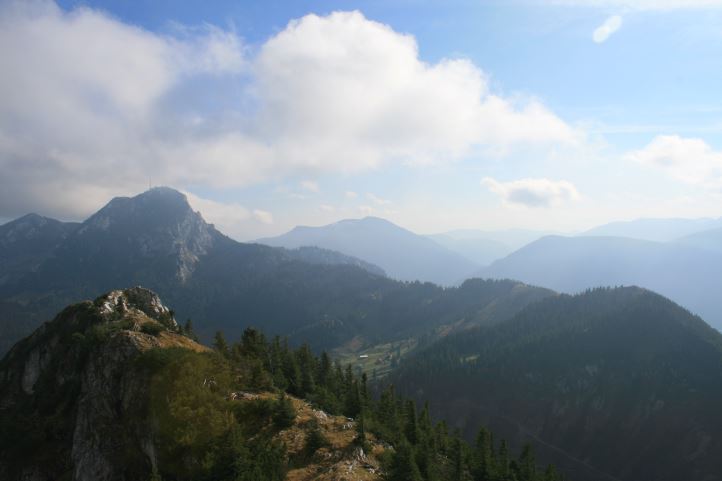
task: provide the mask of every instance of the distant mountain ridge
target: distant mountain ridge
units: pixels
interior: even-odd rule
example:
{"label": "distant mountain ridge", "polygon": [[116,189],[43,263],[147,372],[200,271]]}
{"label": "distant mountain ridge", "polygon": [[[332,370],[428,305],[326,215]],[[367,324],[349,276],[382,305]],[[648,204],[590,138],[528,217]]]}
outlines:
{"label": "distant mountain ridge", "polygon": [[58,245],[78,228],[80,223],[64,222],[34,214],[29,214],[0,226],[0,285],[14,276],[36,269],[40,263],[49,257]]}
{"label": "distant mountain ridge", "polygon": [[[259,326],[269,333],[289,336],[292,342],[309,341],[316,348],[332,349],[356,339],[359,347],[403,336],[410,336],[468,317],[467,322],[491,322],[505,311],[491,309],[488,305],[500,292],[489,298],[488,293],[497,292],[499,283],[478,281],[456,289],[446,289],[430,284],[398,282],[384,277],[380,268],[346,255],[317,248],[303,248],[294,250],[236,242],[209,225],[191,208],[183,194],[168,188],[156,188],[131,198],[116,198],[62,238],[58,245],[32,269],[12,275],[0,287],[0,351],[4,351],[63,306],[127,285],[140,285],[153,289],[174,305],[181,319],[192,318],[200,335],[207,341],[216,329],[223,329],[231,337],[239,335],[249,325]],[[548,290],[523,286],[530,295],[517,297],[512,312],[529,302],[553,294]],[[505,284],[510,290],[520,283],[510,282]]]}
{"label": "distant mountain ridge", "polygon": [[722,328],[722,299],[719,295],[720,287],[719,274],[722,270],[722,253],[678,242],[657,242],[621,237],[580,236],[576,237],[548,236],[530,244],[478,272],[481,277],[494,278],[513,278],[529,284],[544,286],[561,292],[574,293],[600,286],[636,285],[652,290],[666,296],[702,317],[715,327]]}
{"label": "distant mountain ridge", "polygon": [[375,217],[368,217],[361,219],[349,219],[319,227],[298,226],[282,236],[260,239],[256,242],[277,247],[295,248],[306,246],[316,246],[340,252],[364,260],[380,267],[392,278],[409,281],[419,280],[445,285],[455,285],[467,278],[478,268],[476,264],[461,255],[446,248],[430,239],[402,228],[386,220]]}
{"label": "distant mountain ridge", "polygon": [[604,236],[625,237],[660,242],[667,242],[672,241],[701,232],[714,229],[722,228],[722,218],[715,219],[711,218],[690,219],[678,218],[643,218],[638,220],[614,222],[595,227],[581,234],[585,236]]}
{"label": "distant mountain ridge", "polygon": [[708,230],[691,234],[676,240],[677,243],[683,245],[718,252],[722,252],[722,227],[714,229]]}

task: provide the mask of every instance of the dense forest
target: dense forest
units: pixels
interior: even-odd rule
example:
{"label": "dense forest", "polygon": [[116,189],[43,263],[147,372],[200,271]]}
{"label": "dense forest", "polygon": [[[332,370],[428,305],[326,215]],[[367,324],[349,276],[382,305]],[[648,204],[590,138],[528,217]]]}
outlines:
{"label": "dense forest", "polygon": [[[561,479],[554,468],[538,469],[531,447],[525,446],[518,457],[514,457],[503,439],[497,444],[488,430],[481,428],[473,445],[466,443],[442,421],[434,423],[427,404],[419,411],[414,401],[398,396],[391,386],[376,399],[372,397],[366,375],[357,376],[349,365],[343,367],[324,353],[316,357],[307,345],[292,350],[286,341],[276,336],[269,342],[259,330],[247,328],[239,341],[229,345],[221,332],[216,333],[213,353],[201,354],[175,350],[151,351],[140,361],[157,367],[155,374],[160,381],[154,384],[153,399],[162,401],[153,405],[167,439],[161,460],[186,460],[181,464],[161,461],[157,474],[164,479],[179,480],[193,479],[280,480],[288,461],[284,457],[283,446],[272,444],[270,434],[293,423],[294,412],[286,394],[302,398],[331,414],[342,414],[356,420],[356,443],[363,448],[370,433],[394,447],[388,450],[384,462],[388,481],[433,481],[452,480],[485,481],[552,481]],[[228,413],[229,403],[192,383],[204,375],[213,381],[214,391],[229,392],[240,388],[253,392],[278,391],[277,399],[271,403],[264,399],[231,411],[236,422],[219,429]],[[307,437],[308,453],[312,452],[324,443],[321,434]],[[186,439],[184,445],[174,442],[179,438]],[[162,399],[173,399],[170,404],[163,404]],[[192,336],[192,330],[186,325],[186,333]],[[178,430],[189,434],[179,436]],[[173,413],[188,413],[184,417]]]}
{"label": "dense forest", "polygon": [[[588,472],[587,479],[703,479],[704,473],[719,472],[722,447],[715,434],[722,430],[722,335],[700,319],[662,296],[640,288],[598,288],[574,296],[562,295],[532,304],[504,323],[491,327],[478,327],[448,337],[407,356],[389,378],[401,394],[428,401],[434,413],[459,426],[486,425],[508,438],[513,447],[527,441],[533,442],[540,456],[567,472]],[[462,433],[470,440],[474,435],[472,428]]]}

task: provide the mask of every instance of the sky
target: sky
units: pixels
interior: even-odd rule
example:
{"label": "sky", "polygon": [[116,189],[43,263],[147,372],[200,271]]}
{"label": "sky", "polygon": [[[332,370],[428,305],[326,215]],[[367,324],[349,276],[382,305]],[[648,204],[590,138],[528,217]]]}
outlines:
{"label": "sky", "polygon": [[346,218],[378,215],[421,234],[458,229],[501,230],[509,227],[574,233],[602,223],[646,217],[721,217],[722,205],[722,0],[558,0],[454,1],[375,0],[362,2],[106,0],[0,1],[0,221],[32,212],[65,220],[82,220],[115,196],[134,195],[156,184],[181,189],[206,219],[234,238],[245,240],[280,234],[297,225],[322,225]]}

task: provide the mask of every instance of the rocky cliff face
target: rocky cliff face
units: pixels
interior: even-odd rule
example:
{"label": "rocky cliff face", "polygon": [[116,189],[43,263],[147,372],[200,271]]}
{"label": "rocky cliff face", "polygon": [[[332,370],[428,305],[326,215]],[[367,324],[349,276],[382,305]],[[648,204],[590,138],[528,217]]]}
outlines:
{"label": "rocky cliff face", "polygon": [[[184,283],[191,275],[200,257],[206,254],[219,234],[212,226],[206,223],[198,212],[193,211],[184,194],[169,188],[157,187],[133,198],[117,197],[83,223],[74,234],[73,244],[82,245],[88,255],[93,253],[92,245],[115,240],[114,244],[120,251],[137,253],[137,257],[151,259],[171,259],[175,276]],[[110,251],[105,256],[111,256],[116,253]]]}
{"label": "rocky cliff face", "polygon": [[69,307],[14,347],[0,364],[0,480],[35,480],[68,479],[83,481],[143,479],[152,471],[156,463],[152,428],[146,420],[149,378],[132,366],[142,353],[154,348],[179,347],[200,351],[206,349],[181,335],[170,311],[152,291],[137,287],[108,293],[92,302],[88,301]]}

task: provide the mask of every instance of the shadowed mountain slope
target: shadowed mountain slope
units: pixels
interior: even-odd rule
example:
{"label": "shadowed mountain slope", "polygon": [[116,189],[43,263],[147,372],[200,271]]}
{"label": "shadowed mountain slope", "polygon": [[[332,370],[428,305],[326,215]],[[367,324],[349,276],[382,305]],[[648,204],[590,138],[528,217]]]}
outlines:
{"label": "shadowed mountain slope", "polygon": [[453,335],[405,359],[390,379],[403,393],[431,401],[431,407],[454,426],[486,425],[515,443],[532,442],[546,461],[557,463],[570,478],[631,481],[722,480],[722,410],[722,335],[698,318],[667,299],[640,288],[595,289],[580,295],[552,297],[530,306],[503,324]]}

